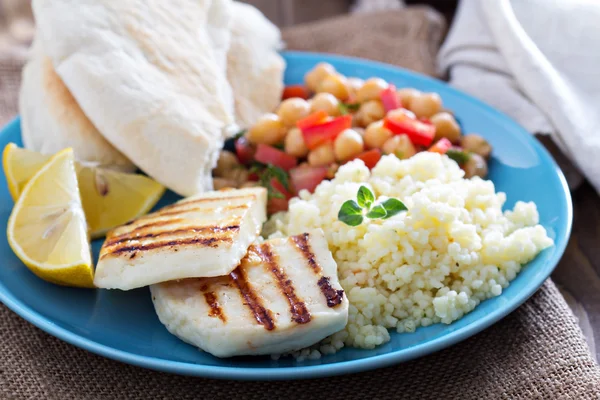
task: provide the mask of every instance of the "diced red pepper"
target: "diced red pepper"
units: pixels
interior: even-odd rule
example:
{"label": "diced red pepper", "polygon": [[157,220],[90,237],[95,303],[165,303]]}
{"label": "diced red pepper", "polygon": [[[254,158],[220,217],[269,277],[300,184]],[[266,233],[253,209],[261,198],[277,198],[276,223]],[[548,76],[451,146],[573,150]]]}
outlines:
{"label": "diced red pepper", "polygon": [[428,151],[443,154],[447,154],[448,150],[452,148],[452,143],[446,138],[441,138],[441,139],[437,141],[434,145],[429,148]]}
{"label": "diced red pepper", "polygon": [[264,144],[258,144],[256,152],[254,156],[256,161],[266,164],[270,164],[281,168],[287,171],[293,168],[297,165],[297,159],[294,157],[274,147]]}
{"label": "diced red pepper", "polygon": [[378,149],[374,149],[367,151],[360,154],[353,159],[361,159],[369,169],[372,169],[378,163],[382,156],[381,151]]}
{"label": "diced red pepper", "polygon": [[235,148],[237,157],[241,164],[250,164],[254,158],[255,150],[247,139],[243,137],[239,137],[235,142]]}
{"label": "diced red pepper", "polygon": [[386,113],[393,110],[403,107],[400,99],[398,96],[395,86],[390,84],[388,87],[380,92],[380,98],[382,102],[384,109]]}
{"label": "diced red pepper", "polygon": [[327,167],[298,167],[290,170],[290,176],[291,180],[296,192],[305,189],[312,193],[321,181],[325,179],[327,175],[328,169]]}
{"label": "diced red pepper", "polygon": [[283,100],[296,97],[301,98],[306,100],[310,97],[308,89],[303,85],[289,85],[284,88],[282,95],[282,100]]}
{"label": "diced red pepper", "polygon": [[388,117],[384,118],[384,126],[395,134],[406,134],[414,145],[420,145],[427,147],[430,146],[435,136],[435,132],[436,130],[434,125],[413,119],[406,115],[398,113],[393,119]]}
{"label": "diced red pepper", "polygon": [[303,138],[308,149],[312,150],[324,143],[334,140],[340,133],[347,129],[351,128],[352,124],[352,115],[344,115],[321,124],[302,129]]}
{"label": "diced red pepper", "polygon": [[297,127],[302,130],[313,126],[321,124],[327,121],[329,115],[325,111],[320,110],[313,113],[301,120],[297,121]]}

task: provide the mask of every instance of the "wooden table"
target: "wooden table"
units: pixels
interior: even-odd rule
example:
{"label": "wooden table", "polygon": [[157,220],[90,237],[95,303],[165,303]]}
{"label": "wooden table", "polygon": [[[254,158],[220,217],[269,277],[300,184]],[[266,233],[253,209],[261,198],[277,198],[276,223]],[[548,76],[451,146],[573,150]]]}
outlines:
{"label": "wooden table", "polygon": [[578,318],[580,325],[592,352],[600,361],[600,346],[596,346],[595,343],[600,343],[600,198],[591,185],[586,182],[572,193],[573,198],[574,220],[572,235],[564,256],[552,276],[555,282],[559,285],[571,307]]}

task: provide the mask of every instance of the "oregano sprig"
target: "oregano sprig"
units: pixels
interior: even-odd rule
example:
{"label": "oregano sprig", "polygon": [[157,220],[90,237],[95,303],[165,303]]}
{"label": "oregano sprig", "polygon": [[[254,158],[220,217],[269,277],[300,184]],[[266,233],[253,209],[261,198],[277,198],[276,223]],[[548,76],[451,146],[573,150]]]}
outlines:
{"label": "oregano sprig", "polygon": [[387,219],[403,211],[407,211],[407,207],[399,200],[394,198],[390,198],[382,202],[371,207],[375,200],[374,194],[365,186],[361,186],[358,191],[356,200],[348,200],[343,203],[338,213],[338,220],[339,220],[350,226],[359,226],[364,220],[365,216],[370,219]]}

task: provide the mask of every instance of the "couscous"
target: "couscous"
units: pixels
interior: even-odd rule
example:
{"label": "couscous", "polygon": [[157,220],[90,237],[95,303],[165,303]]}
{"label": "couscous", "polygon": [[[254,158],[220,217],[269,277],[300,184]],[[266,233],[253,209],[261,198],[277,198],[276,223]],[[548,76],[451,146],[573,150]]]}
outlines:
{"label": "couscous", "polygon": [[[313,347],[295,354],[300,358],[315,358],[321,353],[333,353],[345,346],[371,349],[390,340],[389,330],[412,332],[419,327],[439,323],[449,324],[471,311],[483,300],[499,295],[518,274],[523,264],[529,262],[543,249],[554,244],[540,224],[535,203],[517,202],[512,210],[501,211],[506,199],[505,193],[496,192],[493,183],[480,178],[464,179],[464,171],[447,156],[424,151],[404,161],[392,155],[384,156],[371,171],[362,161],[356,160],[342,166],[331,181],[322,181],[313,194],[302,190],[298,197],[291,200],[288,212],[276,214],[267,224],[265,232],[273,237],[291,235],[317,228],[323,229],[337,265],[340,282],[350,301],[349,321],[346,328]],[[399,198],[409,209],[388,219],[369,219],[357,226],[349,226],[338,219],[338,212],[345,201],[355,198],[361,185],[369,187],[378,202],[388,198]]]}

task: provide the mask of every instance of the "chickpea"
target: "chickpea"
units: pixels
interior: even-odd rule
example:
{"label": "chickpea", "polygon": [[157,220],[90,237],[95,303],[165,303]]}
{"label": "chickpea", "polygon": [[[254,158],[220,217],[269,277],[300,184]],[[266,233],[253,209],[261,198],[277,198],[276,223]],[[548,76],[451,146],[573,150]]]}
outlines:
{"label": "chickpea", "polygon": [[284,125],[289,126],[295,126],[297,121],[306,117],[310,114],[310,106],[307,101],[301,98],[290,98],[283,101],[278,107],[277,114]]}
{"label": "chickpea", "polygon": [[378,148],[381,149],[383,145],[387,140],[393,136],[393,133],[388,129],[384,127],[383,120],[379,120],[368,125],[365,131],[364,137],[364,141],[368,149]]}
{"label": "chickpea", "polygon": [[428,118],[439,112],[442,108],[442,101],[440,97],[437,93],[422,93],[416,96],[411,99],[408,108],[419,118]]}
{"label": "chickpea", "polygon": [[213,171],[213,175],[217,177],[221,177],[225,176],[226,171],[231,170],[229,169],[237,168],[241,166],[238,159],[236,155],[230,151],[222,150],[220,153],[218,161],[216,166]]}
{"label": "chickpea", "polygon": [[326,174],[327,179],[332,179],[334,178],[336,173],[340,166],[338,163],[333,163],[328,167],[327,172],[327,176]]}
{"label": "chickpea", "polygon": [[323,79],[327,76],[335,73],[335,69],[332,65],[328,63],[323,62],[318,64],[310,71],[305,75],[305,81],[306,85],[311,92],[316,92],[319,85]]}
{"label": "chickpea", "polygon": [[351,129],[347,129],[340,133],[337,137],[334,142],[334,150],[335,156],[338,161],[342,162],[346,161],[363,152],[364,148],[364,144],[363,139],[355,130]]}
{"label": "chickpea", "polygon": [[400,135],[396,135],[390,138],[384,143],[382,147],[382,151],[386,154],[392,154],[396,155],[399,159],[406,159],[411,157],[416,154],[417,151],[407,135],[402,134]]}
{"label": "chickpea", "polygon": [[246,134],[248,141],[254,144],[259,144],[261,143],[270,145],[274,145],[281,142],[284,138],[286,134],[286,130],[284,125],[281,120],[276,114],[269,113],[264,115],[256,122],[254,126],[250,128]]}
{"label": "chickpea", "polygon": [[289,154],[299,158],[304,157],[308,154],[308,149],[306,146],[301,130],[298,128],[292,128],[287,134],[285,138],[284,144],[284,148],[285,152]]}
{"label": "chickpea", "polygon": [[358,91],[364,84],[364,80],[355,77],[351,77],[349,78],[348,79],[348,85],[350,90],[350,94],[354,96],[355,97]]}
{"label": "chickpea", "polygon": [[248,181],[244,183],[239,187],[242,188],[247,188],[256,187],[260,186],[260,183],[256,181]]}
{"label": "chickpea", "polygon": [[362,87],[358,90],[356,94],[358,102],[363,102],[380,98],[380,92],[388,87],[388,83],[384,80],[380,78],[371,78],[366,80]]}
{"label": "chickpea", "polygon": [[452,115],[446,112],[441,112],[436,114],[431,117],[431,121],[436,129],[436,135],[434,140],[436,141],[442,138],[446,138],[453,143],[458,143],[460,139],[461,133],[460,127]]}
{"label": "chickpea", "polygon": [[411,111],[407,109],[402,108],[398,108],[400,109],[391,110],[387,113],[386,117],[393,119],[397,119],[399,120],[405,117],[408,117],[412,119],[416,119],[416,115]]}
{"label": "chickpea", "polygon": [[465,172],[465,178],[469,179],[475,176],[478,176],[484,179],[487,175],[488,171],[487,163],[485,159],[478,154],[474,153],[471,153],[469,159],[462,167]]}
{"label": "chickpea", "polygon": [[234,182],[238,185],[243,183],[247,181],[249,176],[249,171],[242,166],[231,168],[223,173],[222,177],[226,179],[230,180]]}
{"label": "chickpea", "polygon": [[335,157],[333,143],[327,142],[314,149],[309,152],[307,159],[310,166],[327,166],[335,162]]}
{"label": "chickpea", "polygon": [[364,138],[365,132],[365,128],[359,127],[354,127],[353,129],[362,137]]}
{"label": "chickpea", "polygon": [[335,96],[329,93],[319,93],[310,100],[310,113],[321,110],[325,111],[328,115],[333,116],[338,116],[340,112],[339,106],[340,102]]}
{"label": "chickpea", "polygon": [[214,178],[213,179],[213,184],[214,190],[220,190],[226,188],[236,188],[236,182],[230,179],[216,177]]}
{"label": "chickpea", "polygon": [[397,91],[397,93],[403,107],[408,108],[410,107],[410,103],[414,97],[420,96],[421,92],[415,89],[411,88],[402,88]]}
{"label": "chickpea", "polygon": [[336,98],[340,100],[344,100],[348,98],[350,94],[349,84],[348,86],[347,78],[340,74],[332,74],[327,76],[322,80],[317,89],[317,93],[329,93],[333,94]]}
{"label": "chickpea", "polygon": [[491,145],[482,137],[476,134],[469,134],[464,136],[460,140],[460,146],[466,151],[471,152],[477,154],[485,159],[489,159],[492,149]]}
{"label": "chickpea", "polygon": [[356,116],[357,124],[360,126],[365,127],[374,122],[383,119],[385,115],[385,110],[381,101],[379,100],[371,100],[361,104]]}

